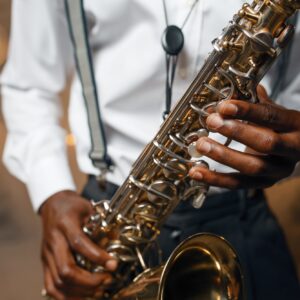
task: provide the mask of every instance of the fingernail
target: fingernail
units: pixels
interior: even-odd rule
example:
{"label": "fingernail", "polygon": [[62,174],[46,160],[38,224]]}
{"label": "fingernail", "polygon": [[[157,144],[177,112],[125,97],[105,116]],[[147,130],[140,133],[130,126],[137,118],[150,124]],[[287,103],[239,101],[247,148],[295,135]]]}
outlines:
{"label": "fingernail", "polygon": [[206,123],[210,129],[216,130],[223,126],[224,125],[224,121],[220,116],[220,115],[215,113],[213,114],[212,114],[207,118]]}
{"label": "fingernail", "polygon": [[118,264],[116,260],[108,260],[105,265],[106,269],[113,271],[116,269]]}
{"label": "fingernail", "polygon": [[200,172],[196,169],[192,168],[189,172],[189,176],[193,178],[193,179],[200,180],[204,177],[203,176],[201,172]]}
{"label": "fingernail", "polygon": [[234,104],[230,103],[226,103],[226,101],[221,103],[218,106],[218,111],[223,114],[227,115],[231,115],[233,116],[237,115],[238,111],[238,107]]}
{"label": "fingernail", "polygon": [[208,141],[200,139],[199,143],[198,141],[197,144],[197,151],[201,153],[202,154],[206,154],[210,152],[212,147],[211,145]]}

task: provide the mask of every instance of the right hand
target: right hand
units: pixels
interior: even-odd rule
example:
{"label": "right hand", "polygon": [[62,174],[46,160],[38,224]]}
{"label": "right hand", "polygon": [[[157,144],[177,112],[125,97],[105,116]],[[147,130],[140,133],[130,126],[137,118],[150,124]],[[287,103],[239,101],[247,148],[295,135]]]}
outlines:
{"label": "right hand", "polygon": [[206,124],[208,129],[247,146],[246,151],[238,151],[221,144],[207,137],[202,137],[198,139],[196,147],[198,152],[221,164],[228,166],[236,170],[232,172],[220,172],[199,166],[195,166],[190,170],[189,174],[194,180],[198,180],[211,186],[215,186],[230,189],[255,189],[268,187],[285,178],[291,174],[295,167],[296,163],[300,161],[300,111],[293,110],[285,108],[274,103],[268,96],[266,90],[261,86],[257,86],[257,95],[259,99],[259,103],[252,103],[241,100],[231,99],[219,103],[216,108],[216,112],[209,115],[206,120]]}
{"label": "right hand", "polygon": [[107,272],[103,273],[92,273],[77,266],[76,262],[74,258],[74,253],[78,253],[88,260],[104,267],[109,271],[113,271],[117,268],[117,263],[115,259],[88,238],[82,231],[82,227],[93,212],[92,206],[88,201],[72,191],[63,191],[55,194],[46,200],[39,211],[42,218],[43,229],[42,248],[42,257],[44,273],[44,283],[47,294],[57,300],[78,300],[87,297],[101,297],[103,293],[103,289],[111,282],[112,278],[111,274]]}

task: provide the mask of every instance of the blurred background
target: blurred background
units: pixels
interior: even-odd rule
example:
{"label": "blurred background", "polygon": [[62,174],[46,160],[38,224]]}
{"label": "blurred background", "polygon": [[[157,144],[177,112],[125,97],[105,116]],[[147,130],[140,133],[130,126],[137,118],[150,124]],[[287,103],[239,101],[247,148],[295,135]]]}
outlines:
{"label": "blurred background", "polygon": [[[41,299],[40,292],[43,283],[39,248],[40,244],[41,230],[40,222],[38,217],[32,210],[25,187],[17,180],[8,174],[1,161],[0,164],[0,272],[1,276],[0,285],[0,300],[34,300]],[[266,191],[270,206],[282,226],[300,278],[300,177],[295,177],[274,186]],[[0,0],[0,71],[4,64],[7,52],[10,22],[10,0]],[[75,162],[74,151],[74,142],[70,133],[65,141],[68,145],[70,161],[79,191],[84,184],[85,176],[79,172]],[[2,116],[0,116],[0,156],[2,156],[3,145],[5,140],[5,127]],[[62,95],[63,106],[66,108],[68,103],[68,91],[66,90]],[[67,127],[66,117],[63,118],[63,126]]]}

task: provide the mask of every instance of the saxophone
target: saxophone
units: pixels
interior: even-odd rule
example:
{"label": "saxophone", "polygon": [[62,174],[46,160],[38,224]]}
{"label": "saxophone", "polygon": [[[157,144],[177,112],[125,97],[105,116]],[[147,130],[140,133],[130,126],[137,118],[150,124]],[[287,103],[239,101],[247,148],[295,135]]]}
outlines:
{"label": "saxophone", "polygon": [[[196,139],[209,134],[204,120],[220,101],[231,99],[233,95],[239,99],[256,102],[256,86],[288,43],[293,34],[293,27],[284,22],[300,8],[300,0],[255,0],[250,4],[245,3],[219,37],[213,41],[213,50],[193,82],[167,118],[154,138],[146,147],[133,166],[129,176],[110,201],[93,202],[94,213],[82,230],[96,243],[103,242],[103,237],[108,237],[105,249],[119,259],[119,267],[115,274],[115,284],[105,295],[105,299],[149,299],[163,300],[190,299],[245,299],[245,295],[242,271],[235,250],[221,237],[210,234],[197,234],[182,242],[174,251],[165,264],[150,268],[147,259],[147,252],[159,252],[155,240],[162,225],[180,201],[191,200],[194,208],[200,208],[204,200],[209,187],[203,183],[192,180],[188,175],[188,170],[195,164],[210,168],[196,150]],[[103,272],[102,267],[94,265],[83,257],[77,256],[77,261],[79,265],[93,272]],[[139,274],[131,283],[130,278]]]}

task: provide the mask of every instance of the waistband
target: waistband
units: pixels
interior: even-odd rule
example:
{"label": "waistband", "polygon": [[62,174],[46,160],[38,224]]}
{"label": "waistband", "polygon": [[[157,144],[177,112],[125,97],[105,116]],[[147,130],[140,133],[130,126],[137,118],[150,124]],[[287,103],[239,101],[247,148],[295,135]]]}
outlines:
{"label": "waistband", "polygon": [[[208,194],[201,209],[213,209],[220,206],[221,203],[222,207],[224,205],[227,207],[235,206],[238,204],[236,203],[247,202],[243,205],[250,206],[260,201],[263,199],[264,195],[262,190],[248,190],[241,189],[237,190],[229,190],[219,193],[212,194]],[[194,210],[194,208],[191,201],[182,201],[175,210],[176,211]]]}
{"label": "waistband", "polygon": [[205,223],[212,220],[220,220],[226,218],[236,217],[241,220],[246,218],[249,210],[253,209],[258,209],[262,206],[266,205],[265,197],[262,190],[257,190],[251,193],[247,190],[236,190],[207,196],[202,207],[198,209],[193,208],[190,202],[181,202],[167,220],[166,224],[177,227],[178,226],[191,226],[195,224]]}

